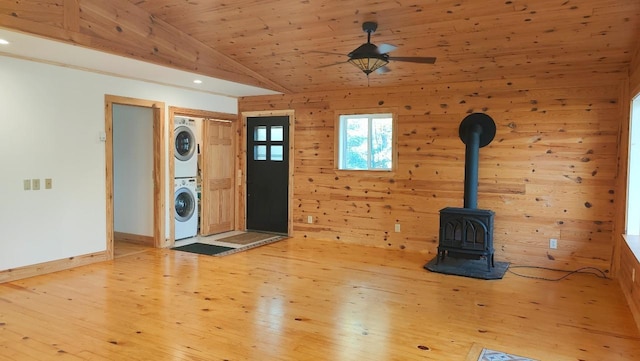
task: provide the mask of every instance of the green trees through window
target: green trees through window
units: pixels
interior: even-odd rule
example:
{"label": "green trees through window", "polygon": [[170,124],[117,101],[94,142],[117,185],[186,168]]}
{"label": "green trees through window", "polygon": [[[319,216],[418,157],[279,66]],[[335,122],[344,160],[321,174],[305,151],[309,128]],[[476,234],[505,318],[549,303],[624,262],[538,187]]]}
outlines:
{"label": "green trees through window", "polygon": [[391,170],[393,165],[393,119],[391,114],[358,114],[354,115],[340,115],[339,130],[338,168],[348,170]]}

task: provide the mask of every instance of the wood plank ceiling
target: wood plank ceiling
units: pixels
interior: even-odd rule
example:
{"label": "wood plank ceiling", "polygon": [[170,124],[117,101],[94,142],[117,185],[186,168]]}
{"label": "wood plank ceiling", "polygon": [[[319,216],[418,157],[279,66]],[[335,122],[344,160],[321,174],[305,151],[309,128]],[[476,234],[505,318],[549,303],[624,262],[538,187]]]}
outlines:
{"label": "wood plank ceiling", "polygon": [[[458,0],[337,1],[333,0],[188,1],[180,0],[129,0],[141,8],[292,92],[319,91],[340,88],[413,85],[532,76],[558,76],[571,71],[617,72],[626,70],[640,25],[640,0],[596,0],[490,0],[480,1]],[[346,54],[367,40],[360,24],[365,21],[376,21],[380,26],[371,39],[376,44],[386,43],[398,46],[393,56],[436,56],[438,61],[433,65],[392,62],[389,67],[392,71],[385,74],[371,74],[369,78],[349,63],[323,68],[317,67],[347,60],[346,56],[321,54],[314,51]]]}
{"label": "wood plank ceiling", "polygon": [[[540,77],[560,77],[568,73],[585,71],[597,73],[626,72],[635,40],[640,32],[640,0],[406,0],[384,1],[358,0],[347,1],[327,0],[241,0],[234,1],[170,0],[118,0],[111,1],[81,0],[6,1],[0,2],[0,24],[82,45],[228,80],[291,93],[368,87],[415,85],[536,76]],[[393,56],[432,56],[438,59],[434,65],[391,62],[389,73],[366,76],[347,61],[346,54],[367,40],[361,26],[364,21],[375,21],[380,24],[372,39],[373,44],[387,43],[398,47]],[[54,34],[44,27],[56,22],[51,16],[64,8],[64,24],[52,24],[65,30]]]}

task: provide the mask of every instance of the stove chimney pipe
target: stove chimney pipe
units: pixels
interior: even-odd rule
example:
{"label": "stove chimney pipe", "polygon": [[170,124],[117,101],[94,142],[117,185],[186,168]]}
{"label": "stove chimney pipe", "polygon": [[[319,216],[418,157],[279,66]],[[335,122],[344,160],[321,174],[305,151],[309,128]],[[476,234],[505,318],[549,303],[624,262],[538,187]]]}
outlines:
{"label": "stove chimney pipe", "polygon": [[465,155],[465,170],[464,193],[464,208],[477,209],[478,180],[479,148],[486,146],[494,139],[496,131],[495,123],[492,118],[483,113],[473,113],[464,118],[459,127],[459,137],[466,144]]}

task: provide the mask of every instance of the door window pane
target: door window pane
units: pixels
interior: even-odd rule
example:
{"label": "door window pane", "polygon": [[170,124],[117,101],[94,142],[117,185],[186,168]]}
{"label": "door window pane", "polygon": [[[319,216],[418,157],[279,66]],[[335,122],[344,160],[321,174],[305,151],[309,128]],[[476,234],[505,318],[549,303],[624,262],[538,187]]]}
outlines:
{"label": "door window pane", "polygon": [[283,126],[272,126],[271,129],[271,141],[283,141]]}
{"label": "door window pane", "polygon": [[267,149],[266,145],[255,145],[254,148],[254,160],[267,160]]}
{"label": "door window pane", "polygon": [[271,148],[271,155],[270,157],[271,161],[283,161],[283,146],[281,145],[272,145]]}
{"label": "door window pane", "polygon": [[267,139],[267,127],[265,126],[256,126],[254,129],[254,141],[266,141]]}

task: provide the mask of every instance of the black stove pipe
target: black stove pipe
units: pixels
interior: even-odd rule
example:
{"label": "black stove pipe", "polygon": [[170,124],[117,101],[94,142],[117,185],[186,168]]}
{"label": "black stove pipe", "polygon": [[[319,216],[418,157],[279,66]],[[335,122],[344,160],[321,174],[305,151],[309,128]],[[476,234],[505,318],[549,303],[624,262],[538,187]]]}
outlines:
{"label": "black stove pipe", "polygon": [[466,144],[465,153],[465,170],[464,193],[464,208],[477,209],[478,186],[479,149],[487,145],[494,139],[496,132],[496,128],[495,123],[491,117],[483,113],[473,113],[464,118],[459,127],[459,138]]}
{"label": "black stove pipe", "polygon": [[482,128],[478,124],[474,124],[469,128],[467,136],[465,154],[465,171],[464,194],[464,208],[477,209],[478,187],[478,176],[479,154],[480,136],[482,132]]}

